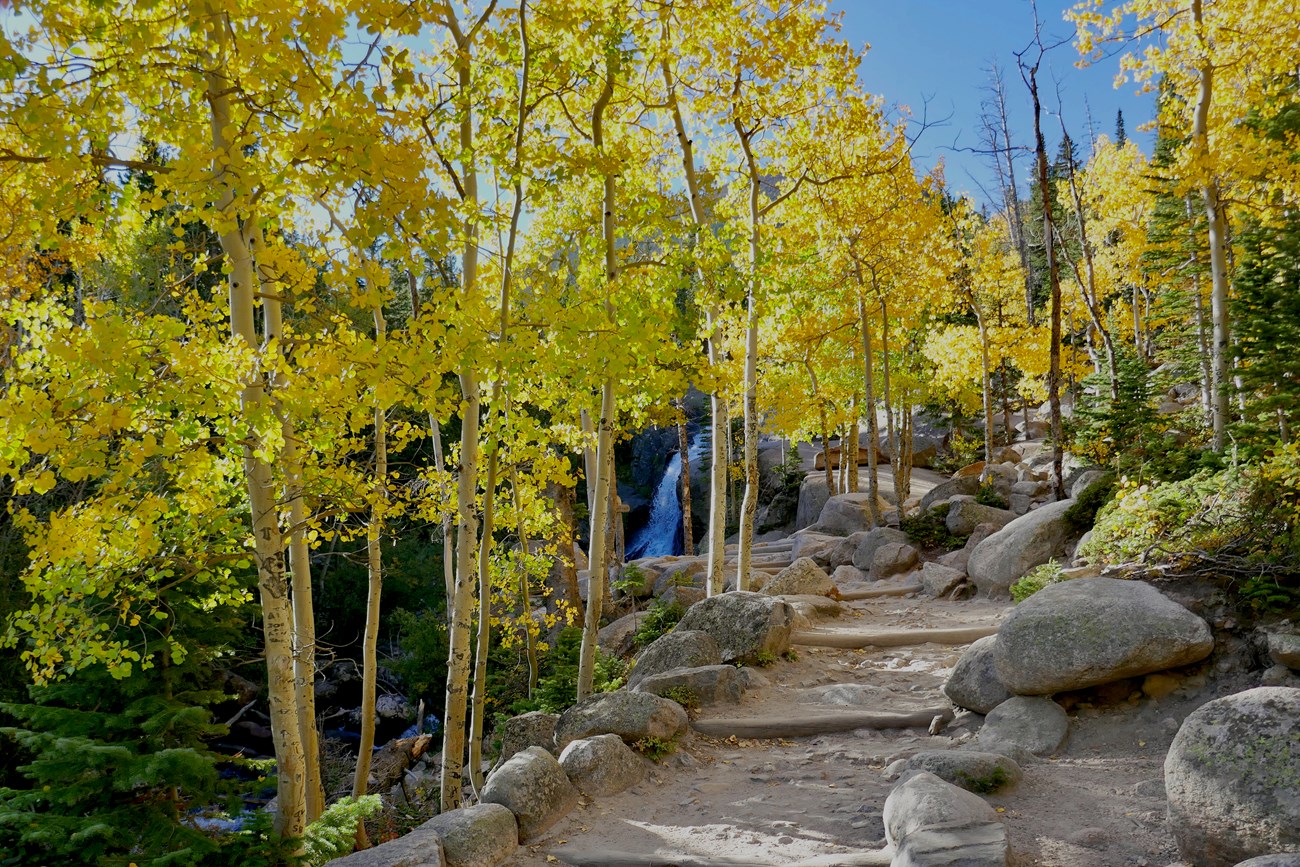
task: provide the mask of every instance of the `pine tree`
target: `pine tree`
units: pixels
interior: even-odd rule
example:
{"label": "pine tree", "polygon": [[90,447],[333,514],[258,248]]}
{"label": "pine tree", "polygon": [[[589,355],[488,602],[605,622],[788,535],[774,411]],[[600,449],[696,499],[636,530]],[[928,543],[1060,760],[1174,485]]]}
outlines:
{"label": "pine tree", "polygon": [[1115,143],[1117,147],[1122,147],[1128,140],[1122,108],[1117,110],[1115,134]]}

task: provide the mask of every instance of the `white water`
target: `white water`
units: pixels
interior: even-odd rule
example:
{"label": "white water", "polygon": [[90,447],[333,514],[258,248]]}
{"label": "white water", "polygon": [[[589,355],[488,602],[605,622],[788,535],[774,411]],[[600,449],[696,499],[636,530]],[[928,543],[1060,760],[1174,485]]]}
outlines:
{"label": "white water", "polygon": [[[626,560],[632,560],[647,557],[681,554],[683,550],[683,513],[680,501],[680,481],[682,469],[681,453],[673,454],[665,470],[665,474],[655,491],[649,521],[632,536],[627,547]],[[694,462],[699,459],[708,441],[706,431],[701,431],[694,436],[688,448],[689,459]]]}

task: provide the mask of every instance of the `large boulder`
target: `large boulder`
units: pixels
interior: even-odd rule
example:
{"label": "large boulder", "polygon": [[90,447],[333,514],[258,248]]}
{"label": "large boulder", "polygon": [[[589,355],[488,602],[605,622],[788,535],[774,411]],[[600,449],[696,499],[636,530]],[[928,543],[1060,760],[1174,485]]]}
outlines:
{"label": "large boulder", "polygon": [[889,544],[908,545],[910,540],[906,533],[898,529],[887,527],[879,527],[862,534],[855,534],[859,541],[853,557],[852,564],[861,571],[869,573],[872,567],[877,549],[884,545]]}
{"label": "large boulder", "polygon": [[791,559],[795,560],[806,557],[812,559],[820,566],[829,569],[832,555],[845,540],[840,537],[817,533],[810,530],[804,530],[791,535]]}
{"label": "large boulder", "polygon": [[1023,777],[1023,770],[1013,759],[1002,755],[971,750],[936,750],[919,752],[891,764],[886,772],[887,776],[896,776],[910,770],[926,771],[949,783],[979,794],[986,794],[1017,784]]}
{"label": "large boulder", "polygon": [[997,674],[1011,692],[1026,695],[1042,695],[1085,688],[1196,662],[1210,655],[1214,642],[1206,622],[1146,583],[1107,578],[1080,578],[1047,586],[1018,605],[999,630],[995,647]]}
{"label": "large boulder", "polygon": [[1072,530],[1064,518],[1064,514],[1073,503],[1071,499],[1046,505],[1015,519],[979,544],[973,551],[968,563],[968,573],[982,595],[1007,597],[1011,585],[1033,568],[1060,554]]}
{"label": "large boulder", "polygon": [[1169,810],[1169,825],[1184,857],[1202,867],[1230,867],[1247,858],[1279,852],[1300,852],[1300,689],[1262,687],[1208,702],[1187,718],[1172,742],[1164,767]]}
{"label": "large boulder", "polygon": [[680,630],[697,630],[710,634],[721,649],[721,662],[755,662],[760,653],[779,655],[789,648],[794,616],[792,608],[780,599],[753,592],[738,591],[711,597],[691,607],[675,629]]}
{"label": "large boulder", "polygon": [[530,747],[514,756],[488,777],[479,802],[499,804],[509,809],[517,818],[519,842],[523,843],[546,831],[576,806],[579,794],[555,757],[541,747]]}
{"label": "large boulder", "polygon": [[644,613],[635,611],[608,624],[600,629],[598,633],[598,646],[607,653],[623,657],[633,651],[635,635],[645,617]]}
{"label": "large boulder", "polygon": [[423,824],[420,828],[435,831],[441,839],[446,867],[494,867],[507,861],[518,847],[518,825],[515,814],[500,804],[482,803],[477,805],[452,810],[438,815]]}
{"label": "large boulder", "polygon": [[686,730],[688,720],[685,711],[675,702],[652,694],[625,690],[590,695],[561,714],[556,727],[556,745],[562,749],[575,740],[603,734],[616,734],[629,744],[648,737],[670,740]]}
{"label": "large boulder", "polygon": [[571,742],[560,755],[559,762],[571,781],[584,793],[593,797],[601,797],[616,794],[642,781],[647,773],[645,760],[639,756],[616,735],[606,734]]}
{"label": "large boulder", "polygon": [[662,696],[681,690],[686,690],[702,705],[739,702],[745,690],[745,683],[736,666],[719,664],[687,668],[678,668],[644,678],[635,686],[635,690]]}
{"label": "large boulder", "polygon": [[919,506],[922,512],[928,511],[935,503],[948,500],[957,495],[966,495],[973,496],[979,491],[980,483],[978,475],[953,478],[935,485],[932,489],[922,496]]}
{"label": "large boulder", "polygon": [[981,504],[972,499],[962,496],[954,498],[946,518],[946,526],[951,533],[960,536],[969,536],[978,525],[986,523],[996,524],[1001,529],[1017,517],[1014,512]]}
{"label": "large boulder", "polygon": [[943,687],[943,691],[955,706],[986,714],[1012,696],[998,676],[995,664],[995,651],[996,635],[991,635],[977,640],[964,652]]}
{"label": "large boulder", "polygon": [[846,565],[851,565],[858,546],[868,533],[860,530],[842,539],[836,544],[830,547],[824,554],[825,568],[832,571]]}
{"label": "large boulder", "polygon": [[994,707],[986,716],[984,724],[971,744],[971,749],[1013,756],[1021,749],[1036,755],[1045,755],[1055,752],[1063,743],[1068,732],[1068,718],[1063,708],[1049,699],[1032,696],[1014,696]]}
{"label": "large boulder", "polygon": [[870,577],[875,580],[881,580],[911,571],[919,562],[920,555],[916,548],[907,543],[888,542],[877,547],[873,556],[869,573]]}
{"label": "large boulder", "polygon": [[765,582],[760,592],[771,596],[784,595],[831,595],[835,590],[835,586],[826,572],[821,569],[812,558],[799,558]]}
{"label": "large boulder", "polygon": [[892,789],[884,805],[883,816],[887,843],[895,849],[893,867],[1003,867],[1007,862],[1007,844],[1005,830],[993,808],[977,795],[944,781],[934,774],[920,770]]}
{"label": "large boulder", "polygon": [[806,476],[800,486],[794,527],[796,531],[811,526],[819,519],[822,509],[830,498],[829,486],[823,473],[817,473]]}
{"label": "large boulder", "polygon": [[680,628],[676,628],[671,632],[663,635],[651,643],[635,657],[628,679],[628,685],[633,688],[644,678],[676,668],[720,664],[723,660],[717,643],[711,635],[705,632]]}
{"label": "large boulder", "polygon": [[496,731],[501,747],[493,770],[518,753],[529,747],[538,746],[551,752],[555,751],[555,730],[558,719],[558,715],[537,711],[533,711],[507,719]]}
{"label": "large boulder", "polygon": [[[861,492],[840,494],[830,497],[823,507],[817,521],[810,529],[827,534],[843,536],[870,529],[875,525],[872,520],[870,509],[870,494]],[[877,513],[882,516],[893,507],[883,499],[877,496]]]}

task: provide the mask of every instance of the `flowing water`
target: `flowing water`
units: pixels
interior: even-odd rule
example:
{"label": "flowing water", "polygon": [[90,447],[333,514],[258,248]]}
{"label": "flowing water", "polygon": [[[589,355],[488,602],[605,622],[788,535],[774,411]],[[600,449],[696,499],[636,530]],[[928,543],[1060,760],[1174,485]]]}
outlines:
{"label": "flowing water", "polygon": [[[628,541],[626,559],[631,560],[648,557],[683,554],[683,513],[680,501],[680,482],[682,470],[681,454],[677,452],[673,454],[655,491],[651,506],[650,519]],[[703,429],[693,437],[687,450],[692,464],[698,461],[709,442],[708,431]]]}

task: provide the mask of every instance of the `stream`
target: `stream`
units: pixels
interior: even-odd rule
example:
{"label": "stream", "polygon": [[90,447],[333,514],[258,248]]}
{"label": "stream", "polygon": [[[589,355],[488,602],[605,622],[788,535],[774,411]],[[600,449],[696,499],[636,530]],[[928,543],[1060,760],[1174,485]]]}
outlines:
{"label": "stream", "polygon": [[[646,524],[634,533],[628,541],[626,559],[631,560],[647,557],[683,554],[683,512],[680,500],[680,482],[682,470],[681,453],[674,453],[666,466],[664,475],[657,487],[652,500],[650,517]],[[709,443],[709,433],[706,428],[693,436],[688,447],[688,454],[692,464],[698,461]]]}

